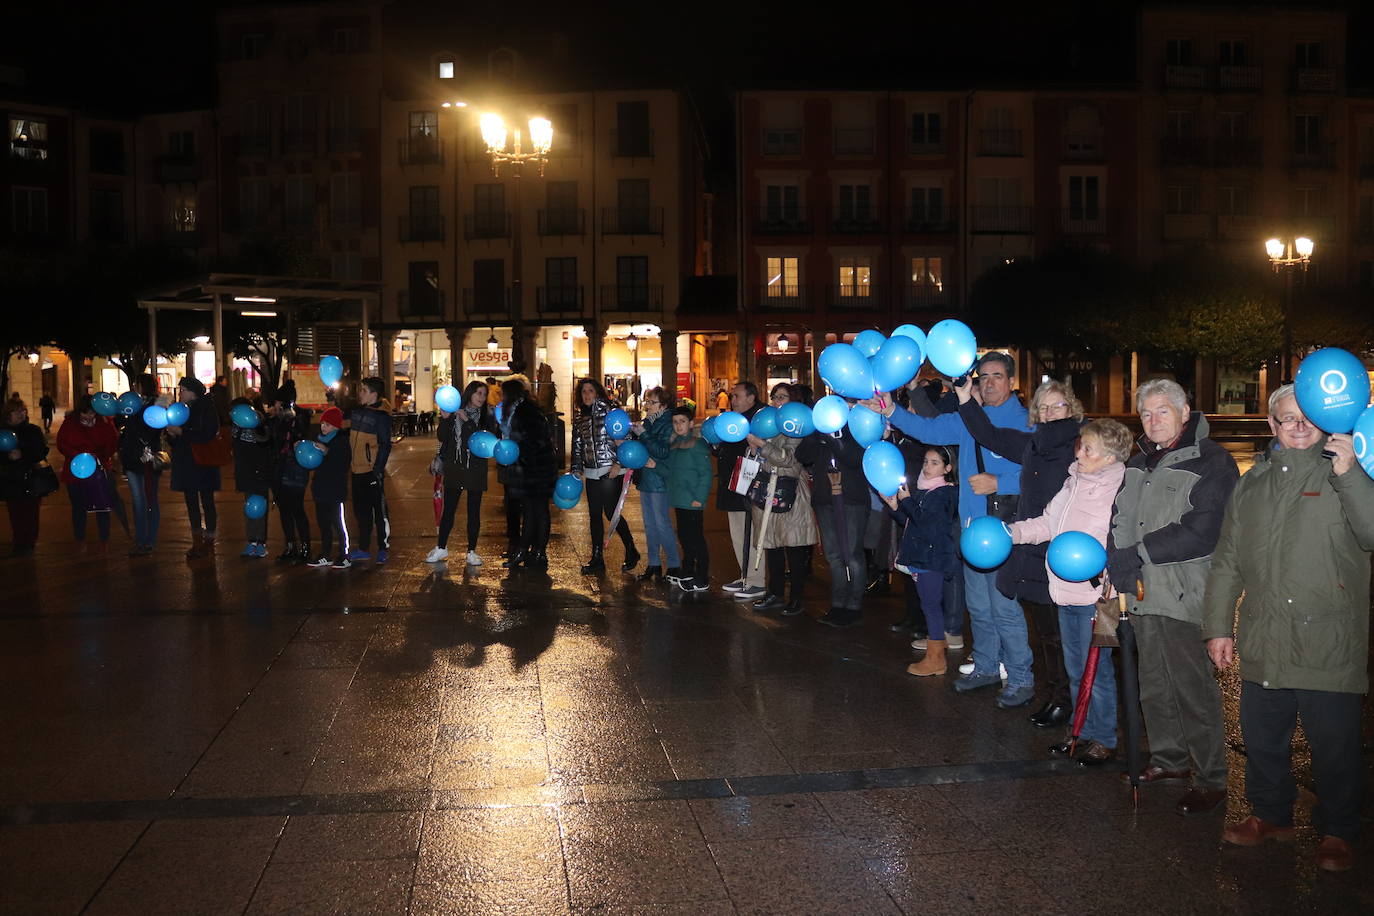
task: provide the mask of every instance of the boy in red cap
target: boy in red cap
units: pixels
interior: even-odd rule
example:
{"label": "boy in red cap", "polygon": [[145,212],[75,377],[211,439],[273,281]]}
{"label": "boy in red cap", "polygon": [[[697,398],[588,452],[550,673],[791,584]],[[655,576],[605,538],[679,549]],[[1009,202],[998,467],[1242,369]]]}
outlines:
{"label": "boy in red cap", "polygon": [[[343,506],[347,493],[351,455],[347,431],[342,429],[343,415],[339,408],[331,406],[321,414],[320,433],[314,446],[324,452],[324,460],[315,470],[311,486],[311,493],[315,502],[317,522],[321,531],[322,551],[319,557],[308,564],[313,567],[331,566],[337,569],[349,569],[349,537]],[[339,541],[338,559],[331,560],[330,553],[336,533]]]}

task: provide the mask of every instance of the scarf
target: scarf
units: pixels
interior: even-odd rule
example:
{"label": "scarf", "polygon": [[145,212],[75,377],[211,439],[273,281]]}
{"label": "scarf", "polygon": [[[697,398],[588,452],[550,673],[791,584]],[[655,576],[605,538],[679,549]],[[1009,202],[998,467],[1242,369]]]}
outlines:
{"label": "scarf", "polygon": [[950,485],[943,475],[938,477],[932,478],[922,474],[917,477],[917,490],[922,491],[933,490],[941,487]]}
{"label": "scarf", "polygon": [[338,430],[335,430],[327,434],[321,433],[319,436],[319,441],[328,444],[337,436]]}

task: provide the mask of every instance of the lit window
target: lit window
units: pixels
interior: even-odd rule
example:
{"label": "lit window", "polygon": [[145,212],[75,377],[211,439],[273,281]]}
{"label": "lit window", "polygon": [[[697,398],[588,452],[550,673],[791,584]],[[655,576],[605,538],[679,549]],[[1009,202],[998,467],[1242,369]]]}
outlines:
{"label": "lit window", "polygon": [[47,142],[48,138],[47,121],[25,118],[11,118],[9,122],[10,156],[14,158],[37,160],[47,159],[48,154]]}
{"label": "lit window", "polygon": [[845,297],[868,297],[870,293],[870,275],[871,271],[870,260],[867,256],[853,258],[847,257],[839,259],[839,274],[840,296]]}
{"label": "lit window", "polygon": [[454,79],[454,60],[439,61],[439,79]]}

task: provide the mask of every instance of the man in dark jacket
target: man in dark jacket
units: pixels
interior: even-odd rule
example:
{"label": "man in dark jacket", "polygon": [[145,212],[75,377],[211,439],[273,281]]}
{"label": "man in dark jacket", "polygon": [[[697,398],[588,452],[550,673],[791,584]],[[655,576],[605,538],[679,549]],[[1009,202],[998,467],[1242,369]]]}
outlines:
{"label": "man in dark jacket", "polygon": [[217,511],[214,494],[222,487],[219,464],[201,464],[193,446],[208,446],[218,438],[220,425],[215,403],[207,394],[205,385],[193,377],[182,378],[179,387],[180,399],[189,406],[190,415],[184,426],[167,426],[166,431],[171,439],[171,489],[183,493],[192,535],[192,545],[185,554],[189,560],[211,554],[217,537]]}
{"label": "man in dark jacket", "polygon": [[1234,623],[1238,598],[1242,683],[1240,721],[1247,751],[1245,787],[1254,814],[1223,832],[1223,841],[1242,846],[1293,839],[1292,813],[1297,791],[1291,772],[1291,739],[1299,717],[1310,746],[1319,804],[1311,812],[1318,835],[1317,866],[1324,871],[1345,871],[1353,866],[1350,844],[1359,832],[1361,795],[1367,772],[1361,753],[1362,704],[1367,689],[1371,553],[1374,549],[1374,481],[1357,467],[1352,439],[1347,435],[1325,436],[1306,419],[1289,384],[1270,395],[1268,422],[1276,440],[1234,489],[1213,560],[1204,601],[1203,635],[1208,637],[1208,653],[1218,669],[1228,668],[1235,660]]}
{"label": "man in dark jacket", "polygon": [[519,447],[519,458],[507,468],[507,493],[509,497],[520,501],[522,506],[521,543],[504,564],[509,568],[524,567],[544,570],[548,562],[546,551],[550,531],[549,504],[558,475],[558,463],[547,418],[529,398],[527,390],[521,380],[513,378],[502,382],[503,418],[500,425],[504,438],[514,441]]}
{"label": "man in dark jacket", "polygon": [[293,380],[286,380],[267,404],[270,417],[271,485],[286,543],[285,548],[278,558],[279,562],[295,561],[304,563],[314,559],[310,551],[310,526],[304,504],[305,492],[310,473],[295,460],[294,446],[307,437],[311,411],[296,405],[296,389]]}
{"label": "man in dark jacket", "polygon": [[[1126,596],[1137,639],[1141,704],[1151,751],[1150,762],[1138,776],[1144,785],[1193,780],[1193,788],[1177,803],[1176,811],[1185,816],[1211,811],[1225,800],[1227,769],[1220,693],[1202,641],[1202,598],[1227,503],[1239,473],[1232,457],[1209,437],[1204,415],[1190,412],[1184,390],[1172,380],[1156,379],[1142,383],[1135,395],[1143,429],[1139,453],[1130,459],[1116,503],[1108,545],[1108,567],[1113,587]],[[1137,582],[1144,596],[1137,599]]]}
{"label": "man in dark jacket", "polygon": [[[324,459],[314,472],[311,487],[321,539],[322,549],[320,556],[311,562],[309,566],[345,569],[351,566],[348,529],[342,505],[347,495],[350,458],[349,432],[341,427],[344,422],[342,411],[332,406],[322,412],[319,437],[316,445],[324,454]],[[339,550],[337,558],[332,560],[329,555],[337,536]]]}
{"label": "man in dark jacket", "polygon": [[[759,549],[753,544],[746,545],[746,530],[750,518],[749,505],[746,498],[730,489],[730,482],[737,460],[745,455],[748,449],[747,441],[735,443],[721,442],[716,448],[718,485],[716,507],[726,512],[734,554],[741,564],[741,577],[721,587],[740,601],[761,598],[765,593],[765,577],[764,564],[755,562],[754,553]],[[731,409],[750,420],[761,408],[758,402],[758,388],[752,381],[742,380],[733,387],[730,396]],[[748,532],[748,541],[757,540],[757,532]]]}
{"label": "man in dark jacket", "polygon": [[383,396],[383,381],[378,377],[368,377],[361,380],[358,393],[358,405],[350,411],[348,427],[351,452],[352,494],[355,518],[359,527],[357,546],[349,554],[351,560],[369,560],[372,529],[375,523],[378,534],[377,564],[388,560],[389,542],[389,516],[384,493],[385,471],[391,448],[392,419],[389,404]]}

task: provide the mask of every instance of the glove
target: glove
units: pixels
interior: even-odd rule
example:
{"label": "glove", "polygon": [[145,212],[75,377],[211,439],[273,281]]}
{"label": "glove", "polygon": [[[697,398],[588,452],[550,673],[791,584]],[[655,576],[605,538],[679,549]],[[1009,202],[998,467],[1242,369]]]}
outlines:
{"label": "glove", "polygon": [[1138,544],[1115,547],[1109,554],[1107,568],[1114,587],[1122,593],[1133,593],[1137,580],[1141,578],[1142,561],[1138,552]]}

